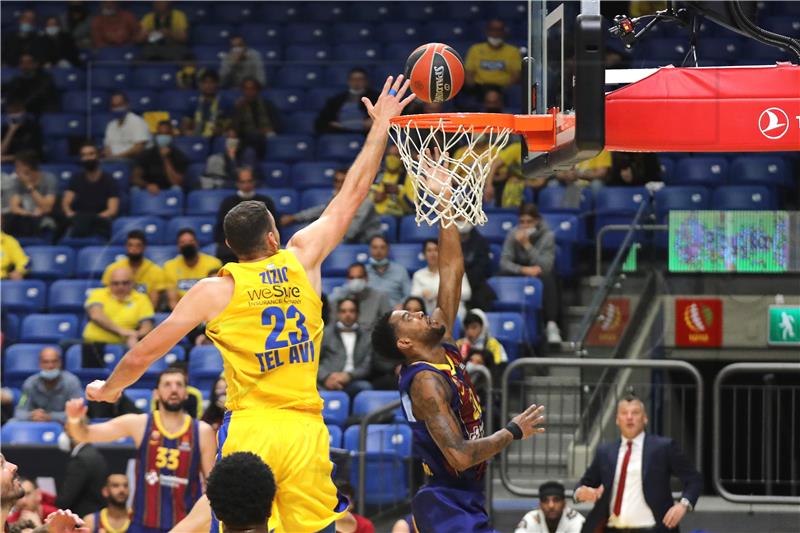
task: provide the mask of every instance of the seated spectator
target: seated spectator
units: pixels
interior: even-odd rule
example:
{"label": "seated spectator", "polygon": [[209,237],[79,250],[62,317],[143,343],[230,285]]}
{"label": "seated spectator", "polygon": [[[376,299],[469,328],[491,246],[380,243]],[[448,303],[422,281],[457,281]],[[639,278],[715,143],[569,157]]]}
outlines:
{"label": "seated spectator", "polygon": [[203,71],[199,77],[199,95],[192,122],[194,129],[192,135],[210,137],[221,135],[228,119],[228,111],[222,103],[219,96],[219,76],[216,71],[208,69]]}
{"label": "seated spectator", "polygon": [[407,179],[406,171],[399,154],[399,150],[396,145],[392,144],[387,147],[383,162],[383,170],[378,176],[371,188],[370,198],[375,207],[375,211],[380,215],[402,216],[413,211],[415,192],[413,186],[413,180]]}
{"label": "seated spectator", "polygon": [[134,279],[130,268],[118,267],[110,271],[108,287],[93,289],[86,301],[85,306],[89,320],[83,332],[83,340],[87,343],[120,344],[131,348],[153,328],[154,311],[150,299],[145,295],[133,290]]}
{"label": "seated spectator", "polygon": [[228,188],[233,188],[242,168],[246,167],[250,169],[251,175],[258,166],[258,159],[253,148],[242,144],[235,130],[231,129],[226,131],[224,151],[213,154],[208,158],[204,175],[200,177],[200,184],[203,189]]}
{"label": "seated spectator", "polygon": [[147,244],[146,235],[140,230],[131,230],[128,234],[126,240],[126,257],[118,260],[107,266],[101,278],[104,285],[110,287],[113,272],[122,267],[131,269],[133,277],[133,287],[136,291],[149,297],[152,307],[157,308],[161,293],[164,289],[164,272],[162,268],[144,256]]}
{"label": "seated spectator", "polygon": [[186,44],[188,39],[188,20],[183,11],[173,8],[170,1],[153,1],[153,12],[146,14],[141,21],[141,28],[137,39],[143,45],[139,56],[145,60],[155,60],[176,61],[184,59],[188,56],[189,50]]}
{"label": "seated spectator", "polygon": [[[413,274],[411,284],[410,294],[414,296],[422,297],[425,302],[426,308],[435,309],[437,306],[437,301],[439,286],[439,251],[438,240],[434,239],[427,239],[422,245],[422,250],[428,266],[418,270]],[[466,274],[462,278],[461,298],[458,313],[458,317],[463,317],[466,312],[465,302],[471,300],[472,292]]]}
{"label": "seated spectator", "polygon": [[107,533],[127,531],[133,510],[127,507],[130,492],[128,478],[124,473],[109,473],[101,492],[101,494],[107,505],[99,510],[83,517],[85,527],[91,532],[103,530]]}
{"label": "seated spectator", "polygon": [[79,443],[71,439],[65,431],[59,437],[59,448],[70,455],[65,467],[64,475],[59,486],[55,503],[57,507],[74,509],[76,514],[84,515],[97,510],[103,506],[102,488],[108,475],[108,467],[106,459],[100,451],[89,443]]}
{"label": "seated spectator", "polygon": [[366,268],[369,278],[369,286],[386,294],[392,307],[398,307],[410,293],[411,284],[407,269],[400,264],[389,260],[389,242],[383,235],[374,235],[369,242],[369,262]]}
{"label": "seated spectator", "polygon": [[81,1],[72,0],[68,2],[66,11],[61,17],[61,25],[64,31],[71,35],[75,43],[79,48],[84,49],[91,48],[92,44],[91,37],[91,24],[88,6],[85,2]]}
{"label": "seated spectator", "polygon": [[150,140],[150,131],[144,119],[129,110],[129,104],[127,96],[121,92],[113,93],[110,99],[110,109],[114,117],[106,127],[104,141],[104,156],[108,158],[123,159],[133,159],[143,153]]}
{"label": "seated spectator", "polygon": [[76,67],[81,64],[78,53],[77,47],[71,34],[62,30],[61,24],[57,16],[51,16],[47,18],[42,39],[42,53],[41,60],[44,66],[48,68],[55,67],[63,68]]}
{"label": "seated spectator", "polygon": [[118,2],[107,0],[102,2],[100,12],[91,19],[91,33],[93,44],[96,48],[134,45],[140,32],[140,25],[133,13],[121,8]]}
{"label": "seated spectator", "polygon": [[366,379],[371,371],[371,341],[369,333],[358,325],[359,305],[355,299],[344,297],[337,302],[337,321],[327,326],[324,334],[321,352],[319,359],[318,382],[320,388],[324,390],[342,390],[352,397],[365,390],[371,390],[372,386]]}
{"label": "seated spectator", "polygon": [[2,46],[1,57],[3,66],[17,66],[23,54],[30,54],[36,57],[40,57],[42,52],[41,39],[38,29],[36,13],[33,9],[28,8],[22,10],[19,16],[19,22],[15,32],[12,28],[3,31]]}
{"label": "seated spectator", "polygon": [[358,304],[359,312],[359,328],[367,332],[371,331],[375,321],[385,313],[392,310],[386,294],[369,286],[367,271],[364,265],[360,263],[353,263],[348,267],[346,284],[333,290],[330,296],[331,305],[336,305],[341,299],[348,298],[355,300]]}
{"label": "seated spectator", "polygon": [[[609,175],[612,169],[612,153],[606,150],[602,150],[601,152],[592,158],[581,162],[575,165],[575,169],[580,179],[592,181],[597,180],[602,183],[608,181]],[[660,173],[660,168],[656,167],[657,172],[656,179]]]}
{"label": "seated spectator", "polygon": [[496,88],[502,91],[507,86],[518,83],[521,70],[521,57],[519,49],[515,46],[504,42],[506,35],[506,29],[503,21],[496,19],[489,21],[486,29],[487,41],[473,45],[468,50],[465,61],[465,84],[468,90],[472,90],[473,94],[481,95],[487,88]]}
{"label": "seated spectator", "polygon": [[98,149],[90,142],[86,142],[80,149],[81,164],[85,172],[76,175],[71,178],[63,195],[61,204],[63,213],[70,227],[69,232],[72,237],[87,237],[95,234],[108,240],[111,234],[111,222],[118,214],[120,201],[118,189],[115,180],[101,169]]}
{"label": "seated spectator", "polygon": [[22,394],[15,410],[14,416],[15,420],[25,420],[41,422],[46,421],[53,421],[64,423],[66,419],[64,404],[70,399],[83,397],[83,389],[78,378],[68,371],[62,369],[62,361],[60,352],[56,347],[48,346],[40,350],[39,359],[40,372],[27,378],[22,387]]}
{"label": "seated spectator", "polygon": [[262,86],[266,85],[266,77],[261,54],[257,51],[248,47],[245,41],[242,37],[237,35],[232,37],[230,41],[231,46],[230,51],[223,55],[220,70],[220,76],[223,87],[229,88],[240,87],[245,80],[250,79],[256,80]]}
{"label": "seated spectator", "polygon": [[496,299],[496,295],[487,282],[492,273],[489,242],[473,225],[467,222],[461,222],[458,226],[461,239],[465,268],[465,274],[472,290],[472,296],[469,302],[469,306],[484,309],[490,309],[492,302]]}
{"label": "seated spectator", "polygon": [[225,405],[227,398],[226,394],[227,388],[227,384],[224,378],[220,377],[212,387],[209,402],[208,408],[204,410],[202,420],[210,425],[216,432],[222,424],[225,411]]}
{"label": "seated spectator", "polygon": [[621,152],[613,152],[611,155],[612,163],[607,182],[608,186],[642,186],[647,183],[653,181],[660,181],[661,175],[659,160],[657,154],[645,153]]}
{"label": "seated spectator", "polygon": [[278,110],[273,103],[261,96],[262,85],[254,78],[246,78],[241,84],[242,97],[236,102],[232,119],[232,126],[236,131],[244,146],[249,146],[253,148],[260,159],[263,159],[266,147],[266,137],[279,133],[282,128],[280,116]]}
{"label": "seated spectator", "polygon": [[[343,239],[343,243],[368,243],[372,237],[382,234],[379,217],[370,198],[366,198],[359,207]],[[308,208],[294,214],[282,216],[280,221],[282,226],[298,223],[310,222],[319,218],[329,204],[320,204]],[[340,191],[344,183],[347,171],[346,169],[337,169],[334,174],[332,198],[336,196]]]}
{"label": "seated spectator", "polygon": [[503,244],[500,266],[501,275],[517,275],[540,278],[543,286],[543,313],[546,324],[547,341],[554,344],[561,343],[560,330],[557,323],[560,305],[560,293],[557,276],[554,269],[555,253],[555,236],[541,216],[535,204],[527,203],[520,208],[518,225],[510,230]]}
{"label": "seated spectator", "polygon": [[7,523],[12,524],[24,521],[29,521],[36,526],[41,526],[48,515],[59,509],[53,505],[55,498],[52,494],[44,493],[38,486],[35,480],[21,477],[20,481],[26,494],[16,502],[14,508],[14,512],[8,516]]}
{"label": "seated spectator", "polygon": [[152,194],[157,194],[161,191],[172,188],[181,188],[184,182],[184,178],[189,165],[189,161],[185,154],[177,148],[171,146],[173,140],[171,123],[167,120],[162,120],[158,124],[153,146],[145,150],[139,154],[132,172],[132,183],[136,186],[146,190]]}
{"label": "seated spectator", "polygon": [[18,154],[15,161],[16,177],[15,187],[11,196],[9,213],[6,217],[5,226],[9,234],[19,237],[41,237],[48,231],[54,230],[56,226],[52,214],[55,203],[57,191],[57,185],[56,178],[51,174],[40,170],[38,158],[34,152],[23,152]]}
{"label": "seated spectator", "polygon": [[23,100],[8,102],[6,118],[2,127],[2,143],[0,147],[0,154],[2,154],[2,162],[13,162],[17,153],[25,151],[31,151],[41,158],[43,145],[41,128],[35,116],[27,111]]}
{"label": "seated spectator", "polygon": [[236,255],[226,246],[223,225],[225,215],[234,207],[245,200],[259,201],[263,203],[276,221],[277,229],[281,229],[277,221],[281,219],[271,198],[256,192],[257,182],[251,167],[243,167],[238,169],[238,176],[236,182],[237,193],[223,199],[219,207],[215,228],[215,241],[217,245],[217,257],[224,263],[237,260]]}
{"label": "seated spectator", "polygon": [[376,91],[370,87],[367,73],[365,69],[357,67],[351,70],[348,77],[348,90],[329,98],[315,121],[315,129],[317,133],[326,133],[349,132],[364,133],[368,131],[371,125],[371,119],[362,100],[365,97],[374,102],[378,95]]}
{"label": "seated spectator", "polygon": [[463,321],[463,327],[464,337],[458,340],[457,344],[461,352],[462,357],[465,361],[469,361],[474,351],[486,355],[491,358],[491,362],[483,361],[479,362],[485,366],[489,366],[489,364],[496,366],[507,362],[508,358],[503,345],[495,338],[491,336],[488,319],[483,311],[479,309],[470,309]]}
{"label": "seated spectator", "polygon": [[30,260],[17,240],[12,236],[0,231],[0,279],[21,280],[25,277]]}
{"label": "seated spectator", "polygon": [[580,533],[585,521],[584,517],[577,511],[566,506],[564,485],[555,481],[548,481],[539,486],[539,508],[525,514],[522,520],[518,525],[514,533]]}
{"label": "seated spectator", "polygon": [[218,258],[200,252],[195,232],[187,228],[179,231],[177,237],[177,246],[180,255],[164,263],[165,283],[169,309],[173,310],[181,298],[200,280],[207,277],[216,275],[222,264]]}
{"label": "seated spectator", "polygon": [[38,116],[46,112],[52,112],[60,110],[61,98],[51,74],[42,68],[35,56],[29,53],[23,53],[19,60],[19,75],[3,85],[4,98],[10,101],[23,101],[28,112]]}
{"label": "seated spectator", "polygon": [[422,312],[427,314],[427,307],[425,303],[424,299],[416,296],[410,296],[403,302],[402,309],[408,311],[412,313]]}

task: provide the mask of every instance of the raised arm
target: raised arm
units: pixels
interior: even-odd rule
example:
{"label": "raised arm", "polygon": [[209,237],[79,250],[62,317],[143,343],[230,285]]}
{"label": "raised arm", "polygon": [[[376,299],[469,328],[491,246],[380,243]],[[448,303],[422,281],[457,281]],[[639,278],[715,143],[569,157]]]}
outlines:
{"label": "raised arm", "polygon": [[452,339],[453,326],[461,300],[462,286],[464,275],[464,261],[461,243],[460,235],[455,224],[451,224],[448,228],[440,227],[439,234],[439,286],[437,300],[437,307],[434,313],[434,318],[446,326],[445,339]]}
{"label": "raised arm", "polygon": [[67,401],[65,405],[66,420],[65,429],[68,435],[75,441],[85,443],[111,442],[124,437],[132,437],[138,447],[142,438],[147,415],[139,414],[129,414],[118,416],[106,422],[88,425],[86,417],[87,409],[83,399],[78,398]]}
{"label": "raised arm", "polygon": [[404,83],[402,74],[395,81],[391,76],[387,79],[379,97],[374,105],[366,98],[362,99],[373,121],[372,125],[363,147],[348,171],[341,190],[331,201],[320,217],[313,223],[296,233],[288,243],[286,247],[296,255],[308,274],[311,281],[317,291],[321,289],[320,267],[322,262],[342,240],[359,207],[369,193],[370,187],[380,167],[388,138],[389,120],[402,112],[403,108],[415,98],[413,94],[403,99],[409,85],[408,80]]}
{"label": "raised arm", "polygon": [[[429,432],[450,465],[458,471],[463,471],[492,457],[504,449],[514,440],[514,436],[509,429],[504,428],[487,437],[467,441],[463,436],[461,428],[449,405],[451,391],[443,378],[434,372],[422,371],[415,377],[410,390],[414,416],[419,420],[424,421]],[[544,433],[544,428],[536,427],[544,421],[543,413],[544,407],[533,404],[512,420],[521,430],[523,440],[537,433]]]}

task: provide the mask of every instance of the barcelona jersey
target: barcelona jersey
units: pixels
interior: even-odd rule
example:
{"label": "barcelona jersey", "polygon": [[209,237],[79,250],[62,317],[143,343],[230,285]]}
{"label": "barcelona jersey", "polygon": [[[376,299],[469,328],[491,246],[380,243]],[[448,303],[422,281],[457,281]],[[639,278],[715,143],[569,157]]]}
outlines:
{"label": "barcelona jersey", "polygon": [[127,533],[129,529],[131,516],[133,511],[129,509],[128,514],[128,519],[124,525],[118,529],[115,529],[111,526],[107,516],[108,508],[104,508],[94,513],[93,512],[94,526],[91,533]]}
{"label": "barcelona jersey", "polygon": [[186,414],[184,426],[175,433],[169,433],[162,425],[158,411],[149,414],[144,436],[138,451],[136,466],[136,488],[134,500],[134,517],[129,532],[148,531],[168,531],[177,523],[183,519],[201,495],[199,435],[198,422]]}

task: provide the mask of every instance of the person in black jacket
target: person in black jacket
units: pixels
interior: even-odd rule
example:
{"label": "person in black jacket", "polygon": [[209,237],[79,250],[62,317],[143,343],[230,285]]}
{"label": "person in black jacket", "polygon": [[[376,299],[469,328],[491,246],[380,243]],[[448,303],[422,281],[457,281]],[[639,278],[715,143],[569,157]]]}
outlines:
{"label": "person in black jacket", "polygon": [[41,128],[37,121],[36,117],[27,112],[23,99],[8,102],[2,128],[2,143],[0,147],[3,162],[14,162],[17,153],[32,151],[41,159],[43,146]]}
{"label": "person in black jacket", "polygon": [[41,61],[47,67],[60,67],[64,68],[81,66],[81,62],[79,58],[78,50],[73,37],[70,33],[62,30],[58,17],[52,16],[47,18],[46,23],[41,41],[42,54]]}
{"label": "person in black jacket", "polygon": [[59,436],[59,447],[63,450],[69,449],[69,459],[66,465],[65,474],[57,492],[56,506],[61,509],[69,509],[81,516],[97,511],[105,505],[105,500],[102,495],[102,490],[108,474],[108,465],[103,455],[91,444],[73,442],[65,432]]}
{"label": "person in black jacket", "polygon": [[351,70],[348,77],[348,90],[334,96],[328,100],[315,121],[315,129],[317,133],[365,133],[370,129],[371,121],[361,98],[365,96],[371,101],[378,97],[378,93],[369,86],[369,81],[365,70],[357,67]]}
{"label": "person in black jacket", "polygon": [[32,54],[37,58],[41,57],[42,51],[42,41],[37,27],[36,12],[32,9],[25,9],[19,14],[18,25],[15,32],[11,27],[3,32],[2,46],[0,49],[2,56],[2,64],[6,66],[17,66],[23,54]]}
{"label": "person in black jacket", "polygon": [[60,96],[51,75],[42,68],[36,58],[31,53],[22,53],[19,62],[20,74],[3,86],[4,98],[17,101],[23,101],[27,110],[37,116],[45,112],[52,112],[60,110]]}

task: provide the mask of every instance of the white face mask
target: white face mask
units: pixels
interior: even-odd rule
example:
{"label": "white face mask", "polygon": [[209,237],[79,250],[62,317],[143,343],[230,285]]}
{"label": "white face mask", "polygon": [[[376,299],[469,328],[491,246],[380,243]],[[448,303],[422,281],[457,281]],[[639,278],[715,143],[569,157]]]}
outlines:
{"label": "white face mask", "polygon": [[66,453],[70,453],[72,449],[71,445],[71,441],[68,435],[64,432],[59,434],[57,441],[57,448]]}
{"label": "white face mask", "polygon": [[350,292],[357,293],[361,293],[365,289],[367,284],[365,278],[357,278],[351,279],[347,282],[347,288]]}
{"label": "white face mask", "polygon": [[496,37],[488,37],[487,40],[490,45],[494,47],[498,47],[502,45],[504,41],[502,38]]}
{"label": "white face mask", "polygon": [[252,198],[256,195],[256,191],[245,192],[238,189],[237,194],[240,198],[246,199],[250,199]]}

